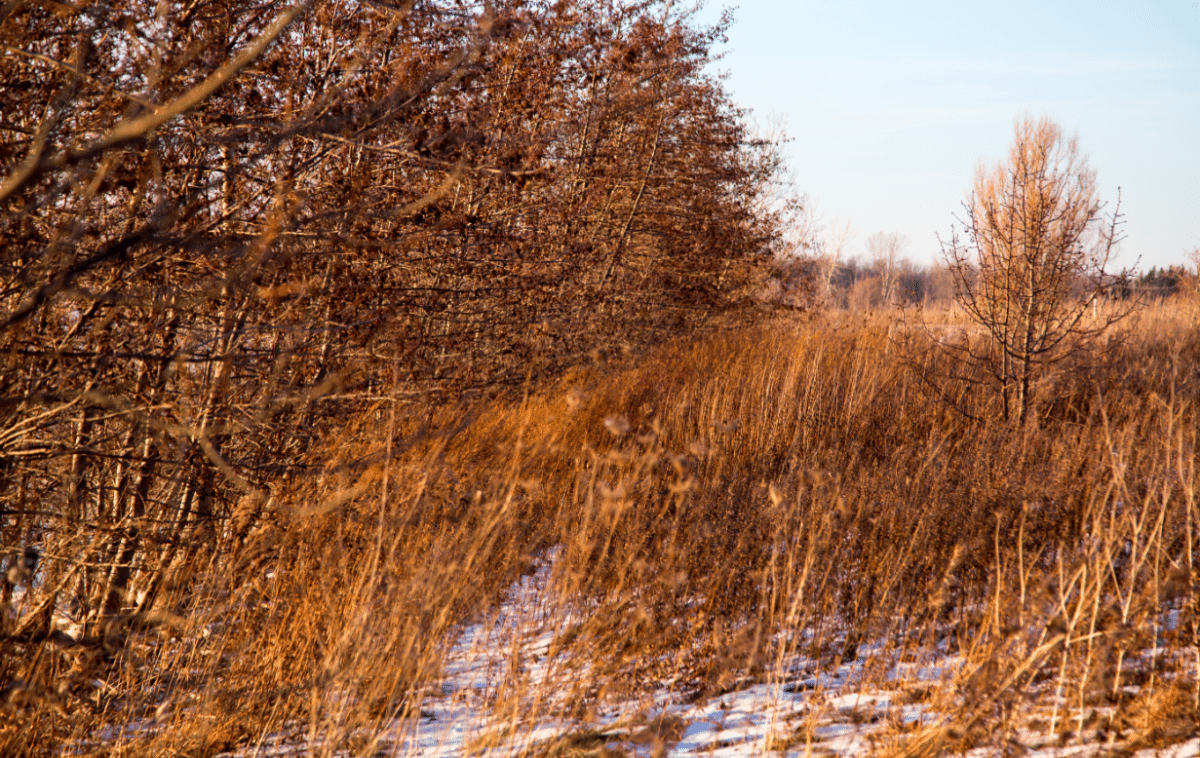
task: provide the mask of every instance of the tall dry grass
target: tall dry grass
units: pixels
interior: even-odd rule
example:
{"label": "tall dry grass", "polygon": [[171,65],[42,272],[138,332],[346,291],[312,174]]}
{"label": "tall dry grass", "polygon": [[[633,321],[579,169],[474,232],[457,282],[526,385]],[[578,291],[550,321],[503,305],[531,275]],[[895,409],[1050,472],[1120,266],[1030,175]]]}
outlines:
{"label": "tall dry grass", "polygon": [[330,457],[318,475],[275,482],[270,500],[251,500],[176,567],[153,609],[110,629],[102,645],[87,647],[66,635],[27,648],[24,661],[5,660],[7,721],[0,736],[5,754],[211,754],[272,739],[302,740],[314,754],[373,754],[397,718],[418,714],[460,630],[494,610],[515,580],[543,561],[552,564],[546,606],[556,677],[538,687],[517,676],[491,700],[498,712],[584,718],[606,700],[666,688],[685,698],[721,692],[742,682],[793,677],[787,663],[800,654],[812,662],[936,653],[961,656],[962,673],[938,700],[944,720],[895,749],[923,755],[1007,738],[1031,726],[1059,740],[1098,726],[1088,714],[1107,707],[1107,725],[1135,742],[1181,735],[1197,724],[1196,414],[1200,391],[1200,337],[1195,304],[1169,301],[1105,348],[1062,367],[1038,388],[1037,422],[1021,427],[972,420],[1000,418],[996,397],[956,372],[928,335],[888,316],[846,317],[731,332],[576,371],[524,395],[456,407],[382,403],[327,443]]}

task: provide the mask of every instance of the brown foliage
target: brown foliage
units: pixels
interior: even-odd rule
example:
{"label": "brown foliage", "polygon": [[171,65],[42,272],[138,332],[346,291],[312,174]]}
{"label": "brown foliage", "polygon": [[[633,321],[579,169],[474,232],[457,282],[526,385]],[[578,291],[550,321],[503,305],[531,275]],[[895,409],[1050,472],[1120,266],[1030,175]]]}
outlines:
{"label": "brown foliage", "polygon": [[[287,8],[224,1],[81,5],[7,3],[0,8],[0,530],[4,545],[38,547],[44,559],[26,584],[5,597],[1,680],[39,692],[69,663],[44,651],[55,629],[26,612],[45,605],[79,623],[62,643],[112,665],[129,630],[159,615],[222,609],[253,589],[216,578],[254,574],[287,547],[281,495],[329,463],[322,450],[313,448],[355,418],[374,413],[380,398],[457,397],[555,374],[598,349],[656,341],[743,310],[778,235],[778,219],[755,201],[778,168],[778,155],[748,137],[720,82],[704,70],[722,27],[704,28],[666,2],[304,2]],[[379,462],[345,462],[367,471]],[[24,591],[20,610],[7,601]]]}

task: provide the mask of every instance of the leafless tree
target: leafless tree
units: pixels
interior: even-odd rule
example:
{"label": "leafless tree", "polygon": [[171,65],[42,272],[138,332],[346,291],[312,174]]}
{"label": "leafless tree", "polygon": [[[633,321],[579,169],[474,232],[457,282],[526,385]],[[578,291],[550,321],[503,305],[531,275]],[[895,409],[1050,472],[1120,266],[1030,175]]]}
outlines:
{"label": "leafless tree", "polygon": [[897,232],[877,232],[868,238],[866,244],[869,260],[880,277],[882,303],[886,306],[895,304],[897,297],[897,277],[900,272],[899,266],[903,252],[908,245],[907,237]]}
{"label": "leafless tree", "polygon": [[844,301],[844,297],[835,296],[835,280],[845,252],[853,236],[850,220],[840,221],[835,219],[830,229],[816,228],[818,224],[813,223],[811,250],[813,259],[816,263],[818,283],[818,296],[820,301],[827,306]]}
{"label": "leafless tree", "polygon": [[989,170],[980,166],[973,189],[965,202],[965,240],[955,231],[941,247],[955,282],[956,298],[970,317],[986,330],[987,339],[981,344],[967,342],[958,348],[966,363],[983,369],[1002,395],[1004,417],[1022,424],[1028,419],[1033,385],[1052,365],[1095,340],[1133,309],[1133,302],[1122,304],[1095,320],[1086,318],[1113,279],[1106,269],[1121,239],[1119,205],[1107,216],[1098,195],[1096,175],[1080,152],[1077,139],[1064,137],[1059,126],[1046,118],[1035,120],[1027,116],[1015,124],[1015,139],[1006,161]]}

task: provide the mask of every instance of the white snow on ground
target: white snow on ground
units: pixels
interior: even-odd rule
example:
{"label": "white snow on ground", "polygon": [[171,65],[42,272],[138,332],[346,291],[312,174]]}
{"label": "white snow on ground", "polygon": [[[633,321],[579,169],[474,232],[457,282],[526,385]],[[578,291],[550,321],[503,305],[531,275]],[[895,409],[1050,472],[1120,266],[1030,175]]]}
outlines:
{"label": "white snow on ground", "polygon": [[[796,656],[778,669],[796,673],[777,681],[753,683],[702,702],[683,704],[666,691],[641,700],[611,705],[586,723],[547,716],[553,706],[555,688],[551,683],[578,675],[558,669],[548,654],[555,636],[562,631],[564,614],[546,606],[549,569],[545,566],[533,575],[521,579],[495,617],[466,628],[452,651],[440,687],[434,687],[422,705],[420,719],[399,720],[372,740],[374,755],[429,758],[514,756],[570,735],[591,737],[590,747],[604,745],[640,758],[704,756],[731,758],[772,755],[863,756],[897,741],[897,735],[938,722],[938,714],[913,693],[950,682],[963,661],[950,656],[920,663],[893,663],[884,677],[866,678],[864,660],[883,651],[863,647],[859,660],[814,671],[814,662]],[[1045,736],[1021,734],[1024,747],[1016,753],[1032,758],[1111,755],[1111,744],[1048,744]],[[311,745],[295,732],[240,751],[235,755],[268,758],[309,754]],[[1164,748],[1123,754],[1142,758],[1200,758],[1200,738]],[[513,691],[523,693],[519,707],[495,708],[496,700]],[[994,746],[967,751],[968,758],[987,758],[1005,754]]]}
{"label": "white snow on ground", "polygon": [[1136,753],[1134,758],[1192,758],[1195,756],[1200,756],[1200,738],[1194,738],[1185,742],[1159,750],[1143,750]]}

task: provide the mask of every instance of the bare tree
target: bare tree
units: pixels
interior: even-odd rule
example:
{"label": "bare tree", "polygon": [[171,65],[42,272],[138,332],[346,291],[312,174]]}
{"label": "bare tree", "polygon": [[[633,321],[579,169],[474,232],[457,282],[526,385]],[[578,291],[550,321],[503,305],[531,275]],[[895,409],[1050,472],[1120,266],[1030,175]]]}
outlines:
{"label": "bare tree", "polygon": [[1135,302],[1125,302],[1098,319],[1084,319],[1112,281],[1106,269],[1121,238],[1119,202],[1111,215],[1103,214],[1105,204],[1099,200],[1095,173],[1080,152],[1077,138],[1064,138],[1058,125],[1046,118],[1036,120],[1026,117],[1015,124],[1015,139],[1007,161],[990,170],[980,166],[973,190],[965,202],[965,241],[955,232],[941,246],[955,283],[956,297],[969,316],[985,329],[988,339],[982,344],[965,343],[958,348],[969,365],[983,368],[1002,396],[1004,417],[1022,424],[1028,419],[1032,386],[1047,369],[1097,338],[1134,308]]}
{"label": "bare tree", "polygon": [[897,232],[877,232],[868,238],[866,244],[870,262],[879,274],[881,282],[881,298],[884,306],[892,305],[897,298],[897,278],[901,254],[908,245],[907,237]]}
{"label": "bare tree", "polygon": [[845,251],[853,236],[850,221],[839,222],[835,219],[831,228],[814,230],[812,237],[812,252],[818,268],[819,300],[826,306],[832,305],[835,300],[834,296],[835,282]]}

